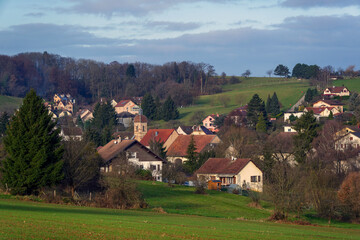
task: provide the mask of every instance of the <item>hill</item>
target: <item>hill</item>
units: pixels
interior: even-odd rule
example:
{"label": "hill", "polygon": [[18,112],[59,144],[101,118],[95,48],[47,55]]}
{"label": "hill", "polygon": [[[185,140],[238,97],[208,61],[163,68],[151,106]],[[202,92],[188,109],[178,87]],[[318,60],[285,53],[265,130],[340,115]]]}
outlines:
{"label": "hill", "polygon": [[10,96],[0,95],[0,112],[4,112],[4,111],[8,112],[12,112],[18,108],[20,106],[22,102],[22,98],[12,97]]}
{"label": "hill", "polygon": [[332,82],[334,86],[343,86],[343,85],[347,87],[350,91],[355,91],[359,93],[360,93],[360,78],[354,78],[352,79],[348,79],[336,80]]}
{"label": "hill", "polygon": [[[275,91],[282,105],[282,109],[286,110],[296,103],[306,91],[309,87],[309,80],[303,80],[280,78],[241,78],[242,83],[223,85],[223,92],[218,94],[200,96],[192,106],[181,108],[179,109],[180,115],[180,121],[185,124],[191,124],[191,119],[196,112],[203,111],[206,115],[214,113],[225,114],[223,113],[228,113],[232,110],[249,102],[252,96],[256,93],[265,101],[266,101],[268,95],[272,95]],[[224,100],[224,104],[220,103]]]}

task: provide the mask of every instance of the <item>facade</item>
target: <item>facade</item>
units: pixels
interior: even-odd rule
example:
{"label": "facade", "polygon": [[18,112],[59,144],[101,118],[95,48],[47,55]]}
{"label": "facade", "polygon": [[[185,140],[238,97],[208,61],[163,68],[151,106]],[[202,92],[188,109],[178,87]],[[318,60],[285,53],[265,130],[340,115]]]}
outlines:
{"label": "facade", "polygon": [[215,135],[179,135],[171,145],[167,149],[167,157],[168,161],[173,162],[171,163],[181,164],[189,159],[186,158],[187,153],[187,149],[193,137],[195,144],[196,148],[196,152],[199,153],[212,148],[216,146],[217,143],[218,145],[221,141],[219,137]]}
{"label": "facade", "polygon": [[146,135],[148,130],[147,127],[147,119],[145,115],[136,115],[134,119],[134,137],[137,141],[141,141],[145,135]]}
{"label": "facade", "polygon": [[77,127],[69,128],[71,127],[65,127],[61,128],[61,131],[59,135],[61,136],[64,141],[68,141],[72,139],[74,140],[81,141],[83,138],[83,133],[81,128]]}
{"label": "facade", "polygon": [[93,114],[90,110],[86,109],[83,109],[81,110],[79,115],[82,121],[82,122],[86,122],[91,120],[92,118],[93,120]]}
{"label": "facade", "polygon": [[284,132],[296,133],[297,131],[291,126],[284,126]]}
{"label": "facade", "polygon": [[158,156],[149,149],[144,146],[136,140],[125,140],[117,139],[111,141],[97,151],[105,163],[103,163],[102,171],[107,172],[111,172],[113,169],[113,164],[116,164],[116,160],[123,152],[128,162],[138,168],[143,169],[150,170],[155,181],[162,181],[162,172],[163,164],[166,162]]}
{"label": "facade", "polygon": [[291,114],[292,115],[295,117],[299,118],[305,113],[303,112],[285,112],[284,115],[284,122],[290,122],[289,117],[290,119]]}
{"label": "facade", "polygon": [[338,109],[339,108],[331,107],[308,107],[304,109],[304,112],[308,112],[313,111],[313,112],[315,116],[324,117],[329,117],[329,116],[332,111],[333,116],[337,115],[341,113]]}
{"label": "facade", "polygon": [[120,100],[115,106],[115,111],[118,115],[119,114],[123,112],[128,112],[134,115],[136,115],[140,113],[140,107],[133,102],[134,101],[128,100]]}
{"label": "facade", "polygon": [[222,186],[228,186],[232,184],[237,184],[237,185],[250,190],[262,192],[263,190],[263,174],[261,170],[249,159],[223,158],[209,158],[196,172],[198,179],[204,179],[205,181],[216,180],[220,180]]}
{"label": "facade", "polygon": [[360,148],[360,132],[350,132],[340,137],[335,143],[335,149],[337,150],[344,151],[347,149],[355,149]]}
{"label": "facade", "polygon": [[203,126],[204,126],[211,131],[215,132],[219,130],[214,126],[214,122],[216,117],[219,117],[219,114],[215,115],[216,114],[214,114],[207,116],[203,121]]}
{"label": "facade", "polygon": [[330,96],[350,96],[350,92],[349,91],[346,87],[342,86],[343,87],[339,86],[341,87],[332,86],[334,87],[329,87],[324,90],[323,95]]}

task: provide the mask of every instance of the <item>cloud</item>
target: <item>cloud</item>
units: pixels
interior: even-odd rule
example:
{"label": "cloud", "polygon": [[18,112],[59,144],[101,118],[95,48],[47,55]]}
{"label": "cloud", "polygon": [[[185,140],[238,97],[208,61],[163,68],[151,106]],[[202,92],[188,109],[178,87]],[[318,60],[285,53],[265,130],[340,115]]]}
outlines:
{"label": "cloud", "polygon": [[286,0],[281,3],[281,6],[293,8],[303,8],[322,7],[339,7],[356,6],[360,6],[360,1],[358,0]]}
{"label": "cloud", "polygon": [[187,34],[174,38],[150,40],[133,39],[123,40],[98,37],[85,31],[88,29],[77,26],[46,24],[30,24],[14,26],[7,30],[0,32],[0,53],[11,55],[21,52],[36,51],[42,52],[46,51],[66,56],[78,58],[88,58],[101,61],[110,62],[115,60],[120,62],[131,61],[137,61],[158,64],[162,64],[169,61],[182,61],[205,62],[213,65],[217,72],[225,72],[230,75],[240,74],[249,68],[254,76],[264,76],[267,69],[273,69],[279,64],[285,64],[291,69],[297,63],[316,64],[320,66],[331,65],[335,67],[345,67],[351,64],[358,64],[358,57],[360,53],[360,46],[357,41],[360,37],[360,17],[348,16],[337,17],[333,16],[321,17],[313,17],[299,16],[285,19],[284,23],[273,26],[272,30],[268,30],[240,27],[234,29],[195,34]]}
{"label": "cloud", "polygon": [[161,21],[150,21],[145,24],[144,27],[148,27],[155,28],[167,31],[182,31],[193,30],[198,28],[201,27],[202,24],[197,23],[193,22],[186,23],[180,22]]}
{"label": "cloud", "polygon": [[34,12],[26,14],[23,16],[30,17],[41,17],[45,16],[45,14],[41,12]]}
{"label": "cloud", "polygon": [[206,2],[211,2],[220,4],[224,4],[228,2],[234,2],[237,0],[224,0],[220,1],[216,0],[150,0],[152,1],[146,0],[87,0],[72,0],[71,3],[76,3],[69,9],[58,9],[64,11],[70,10],[79,13],[93,14],[97,14],[107,16],[111,16],[114,14],[121,14],[139,16],[143,16],[148,14],[152,12],[161,12],[169,8],[177,5],[183,3]]}

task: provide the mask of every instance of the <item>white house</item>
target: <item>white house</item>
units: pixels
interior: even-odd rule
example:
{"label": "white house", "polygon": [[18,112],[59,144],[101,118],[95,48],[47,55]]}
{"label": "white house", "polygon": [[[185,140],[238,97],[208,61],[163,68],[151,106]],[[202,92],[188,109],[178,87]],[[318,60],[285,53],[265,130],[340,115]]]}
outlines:
{"label": "white house", "polygon": [[261,170],[249,159],[223,158],[209,158],[196,172],[197,177],[201,179],[202,178],[207,181],[212,180],[220,180],[222,186],[227,186],[231,184],[236,184],[240,186],[255,191],[263,192],[263,174]]}

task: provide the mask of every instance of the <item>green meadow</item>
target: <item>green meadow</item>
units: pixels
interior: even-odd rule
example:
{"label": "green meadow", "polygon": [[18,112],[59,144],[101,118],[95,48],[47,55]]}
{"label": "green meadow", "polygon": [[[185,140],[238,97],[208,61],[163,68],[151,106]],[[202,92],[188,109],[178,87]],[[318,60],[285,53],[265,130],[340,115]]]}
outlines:
{"label": "green meadow", "polygon": [[5,112],[3,111],[12,112],[18,108],[19,108],[22,102],[22,98],[12,97],[10,96],[0,95],[0,112]]}
{"label": "green meadow", "polygon": [[360,93],[360,78],[355,78],[351,79],[347,79],[337,80],[333,81],[333,85],[336,86],[343,86],[343,85],[347,87],[350,91],[355,91],[359,93]]}

